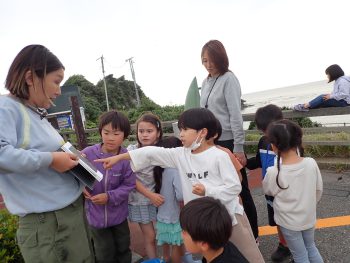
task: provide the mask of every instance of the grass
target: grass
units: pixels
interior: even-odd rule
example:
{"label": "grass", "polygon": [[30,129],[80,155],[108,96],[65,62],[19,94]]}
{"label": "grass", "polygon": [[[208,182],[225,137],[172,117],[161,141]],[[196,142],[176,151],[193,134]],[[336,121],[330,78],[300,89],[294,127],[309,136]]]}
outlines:
{"label": "grass", "polygon": [[[338,146],[316,145],[305,145],[304,148],[305,152],[305,156],[309,156],[317,158],[318,157],[333,157],[350,158],[350,146]],[[342,132],[338,133],[333,133],[311,134],[306,134],[302,137],[304,141],[350,141],[350,133]],[[258,141],[262,135],[259,134],[246,134],[246,141]],[[256,153],[257,149],[257,145],[250,146],[245,146],[245,151],[252,154]]]}

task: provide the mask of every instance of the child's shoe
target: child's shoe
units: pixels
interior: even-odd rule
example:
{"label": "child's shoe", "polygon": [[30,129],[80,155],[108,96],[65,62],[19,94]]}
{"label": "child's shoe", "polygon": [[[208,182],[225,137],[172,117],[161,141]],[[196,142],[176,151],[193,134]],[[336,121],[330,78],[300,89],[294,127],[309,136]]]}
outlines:
{"label": "child's shoe", "polygon": [[142,263],[166,263],[164,260],[156,258],[152,259],[150,259],[148,260],[142,261]]}
{"label": "child's shoe", "polygon": [[287,259],[291,256],[291,253],[288,247],[285,246],[280,243],[279,243],[278,247],[275,252],[271,255],[271,260],[274,262],[281,262]]}
{"label": "child's shoe", "polygon": [[294,106],[293,109],[295,111],[308,112],[309,110],[309,108],[305,108],[304,105],[305,104],[298,104]]}

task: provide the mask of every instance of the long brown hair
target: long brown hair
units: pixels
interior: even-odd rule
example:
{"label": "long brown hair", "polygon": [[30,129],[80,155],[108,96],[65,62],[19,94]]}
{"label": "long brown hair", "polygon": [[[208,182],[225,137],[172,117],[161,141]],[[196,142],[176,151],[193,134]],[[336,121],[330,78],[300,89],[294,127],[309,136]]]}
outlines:
{"label": "long brown hair", "polygon": [[207,51],[209,57],[213,62],[221,75],[229,71],[229,61],[225,48],[221,42],[217,40],[210,40],[202,47],[201,58],[202,60],[205,51]]}

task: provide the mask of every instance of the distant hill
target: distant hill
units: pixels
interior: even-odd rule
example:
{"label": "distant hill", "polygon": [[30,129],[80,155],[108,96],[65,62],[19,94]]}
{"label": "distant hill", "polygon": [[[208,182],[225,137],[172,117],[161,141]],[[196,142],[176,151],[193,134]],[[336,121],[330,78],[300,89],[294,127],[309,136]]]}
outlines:
{"label": "distant hill", "polygon": [[[126,80],[124,76],[115,79],[112,74],[105,77],[107,89],[109,105],[110,109],[114,109],[125,112],[130,122],[133,123],[146,111],[150,111],[159,116],[162,121],[172,120],[176,120],[184,110],[184,105],[172,106],[166,106],[162,107],[145,95],[140,86],[137,85],[141,103],[141,107],[137,108],[136,93],[135,91],[134,82]],[[62,86],[74,86],[78,87],[83,103],[85,110],[85,115],[88,121],[96,124],[99,116],[107,110],[103,80],[101,80],[95,85],[89,81],[82,75],[72,75]],[[244,100],[241,100],[242,108],[246,107]]]}
{"label": "distant hill", "polygon": [[[82,97],[83,102],[87,119],[95,121],[101,113],[107,110],[105,93],[103,80],[101,80],[95,85],[87,80],[83,75],[72,75],[64,84],[64,86],[77,86]],[[115,79],[112,74],[105,77],[109,104],[110,109],[114,109],[118,110],[127,111],[136,107],[137,103],[136,98],[136,94],[134,84],[132,81],[125,80],[124,76]],[[161,107],[145,95],[140,86],[137,86],[142,106],[146,104],[148,108],[156,108]]]}

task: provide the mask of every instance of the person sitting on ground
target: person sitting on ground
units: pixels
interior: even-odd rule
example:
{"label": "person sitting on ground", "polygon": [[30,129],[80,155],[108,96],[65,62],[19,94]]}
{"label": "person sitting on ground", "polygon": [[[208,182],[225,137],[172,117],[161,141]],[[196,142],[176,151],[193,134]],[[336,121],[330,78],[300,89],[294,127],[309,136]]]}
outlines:
{"label": "person sitting on ground", "polygon": [[294,105],[293,109],[296,111],[309,111],[309,109],[329,107],[343,107],[350,106],[350,76],[344,76],[344,72],[339,65],[335,64],[328,67],[325,71],[328,78],[328,83],[335,81],[332,93],[328,94],[324,94],[320,95],[307,103]]}
{"label": "person sitting on ground", "polygon": [[208,196],[197,199],[195,199],[187,203],[180,212],[180,226],[181,224],[183,238],[186,250],[192,253],[199,253],[203,255],[202,262],[223,263],[239,262],[243,263],[248,261],[240,252],[229,240],[232,230],[232,220],[225,206],[218,200]]}

